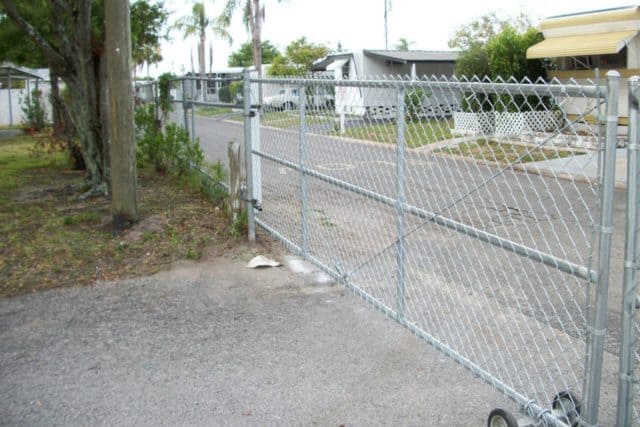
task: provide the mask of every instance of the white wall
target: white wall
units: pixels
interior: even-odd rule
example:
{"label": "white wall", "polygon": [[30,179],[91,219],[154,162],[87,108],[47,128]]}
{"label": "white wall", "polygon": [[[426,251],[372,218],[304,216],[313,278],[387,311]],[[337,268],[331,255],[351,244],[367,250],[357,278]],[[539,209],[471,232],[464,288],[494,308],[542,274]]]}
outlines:
{"label": "white wall", "polygon": [[[25,89],[0,89],[0,126],[6,126],[11,124],[11,119],[12,118],[14,126],[20,126],[25,120],[23,112],[23,103],[27,101],[28,91],[26,87]],[[41,100],[44,106],[45,112],[45,121],[51,121],[51,106],[49,98],[50,94],[50,84],[41,83],[37,86],[42,93]],[[30,86],[31,90],[35,89],[35,84],[31,81]],[[11,99],[11,111],[9,106],[9,101]],[[10,110],[11,112],[11,118],[10,117]]]}
{"label": "white wall", "polygon": [[13,125],[19,125],[22,119],[22,107],[20,101],[26,91],[27,90],[13,89],[0,89],[0,126],[11,125],[11,116],[13,119]]}

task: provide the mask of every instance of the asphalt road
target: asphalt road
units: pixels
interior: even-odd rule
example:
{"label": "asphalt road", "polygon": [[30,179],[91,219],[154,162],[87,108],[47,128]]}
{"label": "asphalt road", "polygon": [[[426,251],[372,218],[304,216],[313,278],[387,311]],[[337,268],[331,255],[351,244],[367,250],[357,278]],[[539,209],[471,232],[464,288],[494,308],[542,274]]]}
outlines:
{"label": "asphalt road", "polygon": [[245,256],[235,259],[216,259],[197,264],[189,263],[154,276],[113,283],[100,283],[90,287],[59,289],[0,301],[0,424],[5,426],[168,425],[210,426],[273,425],[367,426],[373,425],[481,426],[494,406],[514,409],[502,396],[429,346],[417,345],[415,337],[363,304],[340,286],[321,287],[304,284],[304,279],[281,268],[254,271],[244,268]]}
{"label": "asphalt road", "polygon": [[[409,232],[405,247],[408,261],[404,272],[408,318],[439,340],[505,380],[511,386],[545,403],[558,391],[566,389],[580,390],[584,368],[585,282],[496,247],[407,215],[404,226]],[[592,240],[591,224],[598,221],[597,190],[586,184],[425,153],[419,149],[406,152],[405,189],[407,203],[580,265],[588,265],[592,253],[596,253],[597,242]],[[388,307],[395,307],[397,276],[396,254],[397,220],[395,209],[307,176],[307,211],[309,252],[328,265],[346,272],[355,284]],[[333,137],[311,129],[305,136],[305,162],[312,170],[393,198],[397,192],[395,148]],[[301,244],[301,175],[297,172],[267,160],[261,160],[263,209],[257,216],[296,243]],[[616,192],[607,349],[604,405],[613,405],[620,306],[624,232],[624,191]],[[242,124],[208,118],[197,118],[196,131],[208,159],[224,161],[229,140],[242,141]],[[300,159],[299,130],[262,127],[260,151],[297,163]]]}

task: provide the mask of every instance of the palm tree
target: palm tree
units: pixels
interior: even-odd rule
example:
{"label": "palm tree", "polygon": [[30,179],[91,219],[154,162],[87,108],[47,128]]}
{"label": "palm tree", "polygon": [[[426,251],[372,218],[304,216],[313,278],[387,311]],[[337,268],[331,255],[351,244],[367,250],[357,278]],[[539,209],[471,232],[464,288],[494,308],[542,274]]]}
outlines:
{"label": "palm tree", "polygon": [[[184,16],[178,19],[174,26],[183,33],[184,38],[195,36],[199,37],[198,50],[199,74],[203,79],[206,73],[205,66],[205,51],[207,30],[211,29],[215,35],[224,39],[231,43],[231,37],[228,31],[228,26],[222,25],[222,22],[217,18],[207,18],[203,1],[198,1],[193,6],[191,15]],[[202,99],[205,99],[204,81],[202,84]]]}
{"label": "palm tree", "polygon": [[396,49],[400,51],[407,51],[411,48],[409,47],[415,43],[413,41],[409,41],[405,38],[400,38],[395,46]]}
{"label": "palm tree", "polygon": [[227,28],[230,26],[233,15],[237,9],[243,10],[243,21],[250,33],[252,42],[254,64],[260,74],[261,68],[261,25],[264,20],[264,5],[260,5],[260,0],[228,0],[222,13],[219,17],[220,22]]}
{"label": "palm tree", "polygon": [[[243,20],[249,31],[251,36],[253,58],[255,67],[260,77],[262,76],[262,54],[261,31],[265,16],[265,11],[264,7],[259,0],[227,0],[225,7],[219,18],[220,22],[225,28],[229,28],[234,12],[238,9],[243,10]],[[259,98],[261,104],[262,102],[262,86],[259,84]]]}

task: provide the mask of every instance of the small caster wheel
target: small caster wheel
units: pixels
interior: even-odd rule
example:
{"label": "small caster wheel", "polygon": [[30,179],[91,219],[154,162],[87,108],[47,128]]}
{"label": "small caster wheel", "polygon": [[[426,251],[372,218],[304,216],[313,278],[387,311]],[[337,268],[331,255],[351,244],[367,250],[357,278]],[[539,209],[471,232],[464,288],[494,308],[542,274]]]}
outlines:
{"label": "small caster wheel", "polygon": [[552,410],[560,412],[572,426],[578,426],[577,422],[580,416],[582,407],[580,401],[572,391],[561,391],[553,398],[552,405]]}
{"label": "small caster wheel", "polygon": [[503,409],[499,408],[494,408],[490,413],[488,417],[487,423],[487,427],[518,427],[518,422],[514,415],[507,411]]}

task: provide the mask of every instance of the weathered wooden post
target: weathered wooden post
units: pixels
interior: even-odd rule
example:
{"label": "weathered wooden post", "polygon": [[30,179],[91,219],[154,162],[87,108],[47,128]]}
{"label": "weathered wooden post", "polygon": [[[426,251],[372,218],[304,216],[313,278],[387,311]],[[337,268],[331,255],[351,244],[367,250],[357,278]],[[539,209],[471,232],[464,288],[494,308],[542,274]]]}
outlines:
{"label": "weathered wooden post", "polygon": [[229,169],[229,193],[228,210],[231,221],[233,224],[237,220],[241,212],[242,200],[241,201],[242,165],[240,147],[241,147],[239,143],[235,141],[230,141],[228,147]]}

